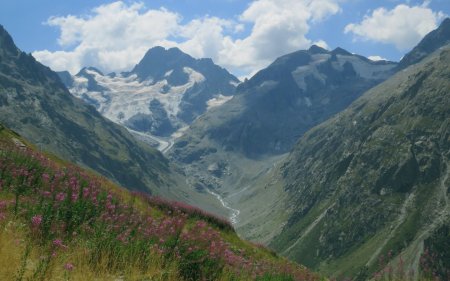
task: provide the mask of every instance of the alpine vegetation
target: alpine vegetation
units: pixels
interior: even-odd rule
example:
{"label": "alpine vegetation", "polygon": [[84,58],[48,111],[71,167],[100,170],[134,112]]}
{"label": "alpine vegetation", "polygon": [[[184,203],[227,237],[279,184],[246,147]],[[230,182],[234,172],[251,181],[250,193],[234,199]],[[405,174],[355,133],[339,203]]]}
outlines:
{"label": "alpine vegetation", "polygon": [[7,280],[107,280],[125,278],[129,280],[243,280],[247,279],[264,280],[320,280],[319,276],[278,256],[265,248],[240,240],[228,222],[186,204],[162,200],[143,193],[133,193],[120,188],[103,178],[74,165],[35,151],[11,131],[1,126],[0,136],[0,249],[0,280]]}

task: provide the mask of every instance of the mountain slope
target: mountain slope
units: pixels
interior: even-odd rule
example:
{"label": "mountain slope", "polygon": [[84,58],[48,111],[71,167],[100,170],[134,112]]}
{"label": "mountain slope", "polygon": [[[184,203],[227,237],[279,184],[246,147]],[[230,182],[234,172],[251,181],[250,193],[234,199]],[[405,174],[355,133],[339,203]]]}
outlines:
{"label": "mountain slope", "polygon": [[[277,202],[277,209],[283,210],[286,220],[281,232],[271,240],[271,246],[284,255],[314,268],[338,275],[363,275],[378,270],[378,259],[383,256],[395,264],[402,258],[402,265],[417,272],[425,240],[442,225],[450,223],[449,187],[450,159],[450,66],[450,46],[442,48],[420,64],[409,67],[368,92],[344,111],[306,133],[296,145],[285,162],[263,181],[266,185],[260,188],[261,194],[248,200],[249,205],[262,194],[278,192],[285,194],[283,202]],[[394,256],[387,255],[390,250]]]}
{"label": "mountain slope", "polygon": [[424,58],[435,51],[441,47],[446,45],[450,43],[450,18],[446,18],[437,29],[431,32],[425,36],[417,46],[402,58],[398,65],[397,69],[403,69],[409,66],[419,62]]}
{"label": "mountain slope", "polygon": [[234,98],[219,108],[213,109],[194,123],[184,138],[180,138],[174,152],[181,161],[189,162],[190,155],[199,151],[186,150],[178,144],[187,142],[203,150],[202,145],[196,144],[202,142],[202,138],[206,138],[217,148],[240,153],[249,158],[257,158],[264,155],[278,155],[288,152],[298,138],[307,130],[345,108],[365,91],[390,76],[396,64],[388,62],[373,62],[363,57],[351,54],[339,48],[331,52],[315,46],[306,51],[299,51],[279,58],[267,68],[259,72],[247,82],[240,84]]}
{"label": "mountain slope", "polygon": [[235,96],[220,107],[214,108],[198,118],[176,141],[167,155],[181,164],[190,178],[200,182],[199,188],[201,192],[212,192],[217,196],[223,196],[222,204],[226,205],[238,228],[241,221],[248,219],[241,210],[247,206],[238,204],[243,191],[253,185],[254,181],[265,173],[291,149],[295,142],[305,131],[343,109],[366,90],[387,78],[397,64],[389,62],[374,62],[360,56],[351,54],[342,49],[328,51],[314,45],[308,50],[300,51],[281,57],[267,68],[259,72],[251,79],[239,85]]}
{"label": "mountain slope", "polygon": [[176,175],[172,173],[168,161],[157,151],[137,142],[126,130],[102,117],[94,108],[73,97],[60,81],[58,75],[36,61],[32,56],[20,51],[15,45],[12,39],[3,27],[0,27],[0,121],[21,134],[43,149],[51,151],[64,158],[91,168],[129,188],[149,191],[157,193],[166,192],[169,185],[176,184],[170,178],[177,179]]}
{"label": "mountain slope", "polygon": [[210,107],[219,105],[229,99],[234,93],[239,80],[224,69],[214,64],[211,59],[195,59],[176,48],[172,48],[167,50],[161,47],[154,47],[147,52],[143,58],[134,68],[131,72],[105,75],[100,71],[94,68],[85,68],[73,77],[69,77],[63,71],[60,75],[72,94],[95,106],[102,115],[113,121],[124,125],[132,130],[162,137],[169,137],[179,129],[189,125],[196,118]]}
{"label": "mountain slope", "polygon": [[182,203],[166,201],[141,193],[129,192],[107,180],[81,168],[48,154],[39,153],[21,137],[0,124],[0,280],[165,280],[169,281],[188,280],[321,280],[319,276],[287,260],[260,246],[241,240],[227,221]]}

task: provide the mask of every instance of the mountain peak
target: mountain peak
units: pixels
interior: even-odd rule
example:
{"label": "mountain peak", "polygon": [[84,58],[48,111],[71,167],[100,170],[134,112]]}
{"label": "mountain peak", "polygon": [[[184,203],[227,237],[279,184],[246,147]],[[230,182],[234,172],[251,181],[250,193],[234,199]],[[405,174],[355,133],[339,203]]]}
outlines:
{"label": "mountain peak", "polygon": [[335,48],[332,52],[332,54],[339,55],[352,55],[351,53],[344,49],[339,47]]}
{"label": "mountain peak", "polygon": [[167,52],[173,54],[182,54],[186,55],[185,53],[181,51],[178,47],[173,47],[168,49],[167,48]]}
{"label": "mountain peak", "polygon": [[317,45],[313,45],[307,50],[312,54],[324,54],[329,53],[329,51]]}
{"label": "mountain peak", "polygon": [[404,57],[400,62],[398,68],[402,69],[419,62],[428,55],[432,53],[441,47],[450,44],[450,18],[445,18],[438,28],[432,31],[425,36],[419,43],[416,47],[415,47],[407,54]]}
{"label": "mountain peak", "polygon": [[151,59],[155,59],[159,57],[174,59],[175,58],[183,58],[187,57],[192,58],[187,54],[183,52],[178,48],[174,47],[167,49],[163,47],[159,46],[155,46],[148,50],[144,57],[143,58],[140,63],[144,62]]}
{"label": "mountain peak", "polygon": [[9,53],[9,54],[16,55],[20,52],[19,51],[10,35],[2,25],[0,25],[0,52],[4,51],[3,50]]}
{"label": "mountain peak", "polygon": [[447,19],[444,19],[440,26],[440,28],[450,28],[450,18],[445,18]]}
{"label": "mountain peak", "polygon": [[103,72],[98,69],[94,67],[90,66],[91,67],[85,67],[80,70],[80,72],[76,75],[79,75],[87,72],[88,71],[92,71],[97,73],[103,76],[104,76]]}
{"label": "mountain peak", "polygon": [[134,68],[131,72],[138,75],[142,79],[147,79],[149,76],[154,78],[159,77],[168,71],[172,70],[178,66],[182,65],[184,66],[189,65],[194,63],[195,59],[180,50],[181,49],[175,48],[166,49],[163,47],[157,46],[149,49],[143,58]]}
{"label": "mountain peak", "polygon": [[156,46],[151,48],[147,51],[147,53],[152,52],[164,52],[167,50],[164,47],[160,46]]}

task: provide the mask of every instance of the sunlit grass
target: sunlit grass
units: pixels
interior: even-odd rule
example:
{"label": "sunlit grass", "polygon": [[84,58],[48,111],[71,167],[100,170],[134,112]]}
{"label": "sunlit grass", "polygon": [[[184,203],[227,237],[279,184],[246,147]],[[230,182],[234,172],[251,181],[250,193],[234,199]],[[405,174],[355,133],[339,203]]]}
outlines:
{"label": "sunlit grass", "polygon": [[318,276],[299,266],[289,262],[263,247],[240,240],[229,222],[199,209],[182,203],[168,201],[141,193],[132,193],[119,188],[110,182],[76,166],[52,159],[27,147],[3,140],[0,144],[0,280],[235,280],[319,280]]}

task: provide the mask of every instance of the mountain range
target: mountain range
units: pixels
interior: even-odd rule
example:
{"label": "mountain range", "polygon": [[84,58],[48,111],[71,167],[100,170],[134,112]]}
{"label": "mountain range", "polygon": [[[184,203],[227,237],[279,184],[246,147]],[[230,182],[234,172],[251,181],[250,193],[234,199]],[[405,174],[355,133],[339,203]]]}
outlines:
{"label": "mountain range", "polygon": [[240,236],[267,245],[276,252],[331,277],[348,277],[364,280],[391,273],[396,266],[400,278],[408,271],[414,279],[430,271],[443,281],[449,278],[450,180],[450,19],[445,19],[439,28],[430,33],[399,62],[375,61],[339,48],[327,50],[317,46],[284,55],[243,83],[209,59],[195,59],[176,48],[153,47],[130,72],[104,74],[96,68],[86,67],[74,76],[67,72],[55,73],[18,49],[6,31],[0,25],[0,122],[27,138],[39,148],[53,152],[62,158],[92,169],[132,190],[138,190],[194,204],[218,215],[227,215]]}
{"label": "mountain range", "polygon": [[[388,80],[368,91],[343,111],[304,134],[286,158],[256,181],[253,186],[240,195],[241,215],[250,219],[241,225],[241,233],[251,239],[264,241],[277,251],[292,259],[333,276],[352,276],[364,280],[371,277],[374,272],[378,272],[401,265],[405,272],[424,272],[422,261],[429,251],[424,247],[433,247],[431,241],[448,240],[448,228],[450,221],[449,195],[450,191],[449,169],[450,165],[450,80],[450,47],[447,36],[435,41],[433,34],[449,34],[449,20],[445,20],[439,29],[424,38],[417,47],[400,62],[403,70],[392,76]],[[436,269],[443,281],[448,277],[445,267],[449,250],[441,241],[434,249]],[[416,60],[408,63],[421,46],[432,46],[430,53],[422,54],[422,60]],[[263,200],[270,211],[262,209],[259,204]],[[380,265],[380,260],[384,260],[386,264]]]}
{"label": "mountain range", "polygon": [[[175,152],[182,161],[190,162],[189,152],[196,155],[196,151],[188,150],[182,145],[186,142],[193,146],[207,138],[212,145],[225,150],[239,153],[249,158],[257,158],[263,155],[278,155],[288,152],[300,136],[310,128],[322,122],[346,107],[366,90],[389,77],[397,64],[384,61],[374,62],[364,57],[352,54],[340,48],[329,51],[313,45],[309,50],[295,52],[281,57],[266,68],[257,73],[246,82],[239,85],[235,96],[232,100],[204,115],[192,125],[189,131],[175,144]],[[203,149],[201,144],[198,149]]]}
{"label": "mountain range", "polygon": [[202,201],[202,208],[218,210],[220,203],[208,200],[209,196],[200,194],[185,184],[185,179],[183,174],[177,166],[170,162],[157,150],[138,140],[129,133],[127,129],[105,118],[92,106],[73,96],[66,88],[57,74],[35,60],[32,56],[21,51],[16,47],[11,37],[4,28],[0,26],[0,122],[25,137],[42,150],[51,152],[64,159],[91,169],[111,179],[129,189],[143,191],[168,198],[181,200],[195,205]]}
{"label": "mountain range", "polygon": [[[375,62],[339,49],[328,51],[315,46],[306,51],[300,51],[282,57],[247,81],[239,85],[236,94],[229,102],[208,112],[195,121],[168,153],[171,158],[183,164],[189,175],[198,179],[205,190],[219,194],[236,218],[238,231],[245,237],[268,244],[275,250],[301,263],[334,276],[346,275],[364,278],[380,269],[378,260],[390,252],[395,256],[385,259],[396,265],[402,257],[409,270],[421,271],[419,263],[426,242],[440,228],[448,224],[448,151],[449,91],[450,87],[447,76],[449,62],[447,53],[449,22],[447,18],[439,28],[428,35],[399,63]],[[441,248],[440,255],[449,251]]]}
{"label": "mountain range", "polygon": [[91,67],[84,68],[73,77],[67,72],[60,72],[59,74],[71,93],[75,96],[94,106],[102,115],[116,123],[123,125],[142,138],[147,135],[150,140],[152,135],[157,144],[161,143],[160,150],[167,150],[166,142],[171,140],[176,132],[184,129],[198,117],[209,109],[222,104],[231,98],[240,81],[224,69],[214,64],[211,59],[194,59],[177,48],[165,49],[161,47],[154,47],[149,50],[138,64],[129,72],[104,74],[98,69]]}
{"label": "mountain range", "polygon": [[[235,217],[241,207],[238,199],[242,191],[252,186],[256,178],[265,173],[290,150],[301,135],[314,126],[324,121],[336,113],[344,109],[365,91],[388,78],[394,71],[396,63],[383,61],[375,62],[361,56],[352,54],[340,48],[329,51],[313,45],[309,50],[299,51],[280,57],[276,61],[247,81],[239,85],[233,98],[221,106],[212,109],[201,116],[177,139],[168,154],[169,158],[175,160],[185,170],[185,174],[196,181],[200,192],[209,192],[227,199],[233,207],[229,209],[231,216]],[[246,219],[241,216],[241,221]]]}

